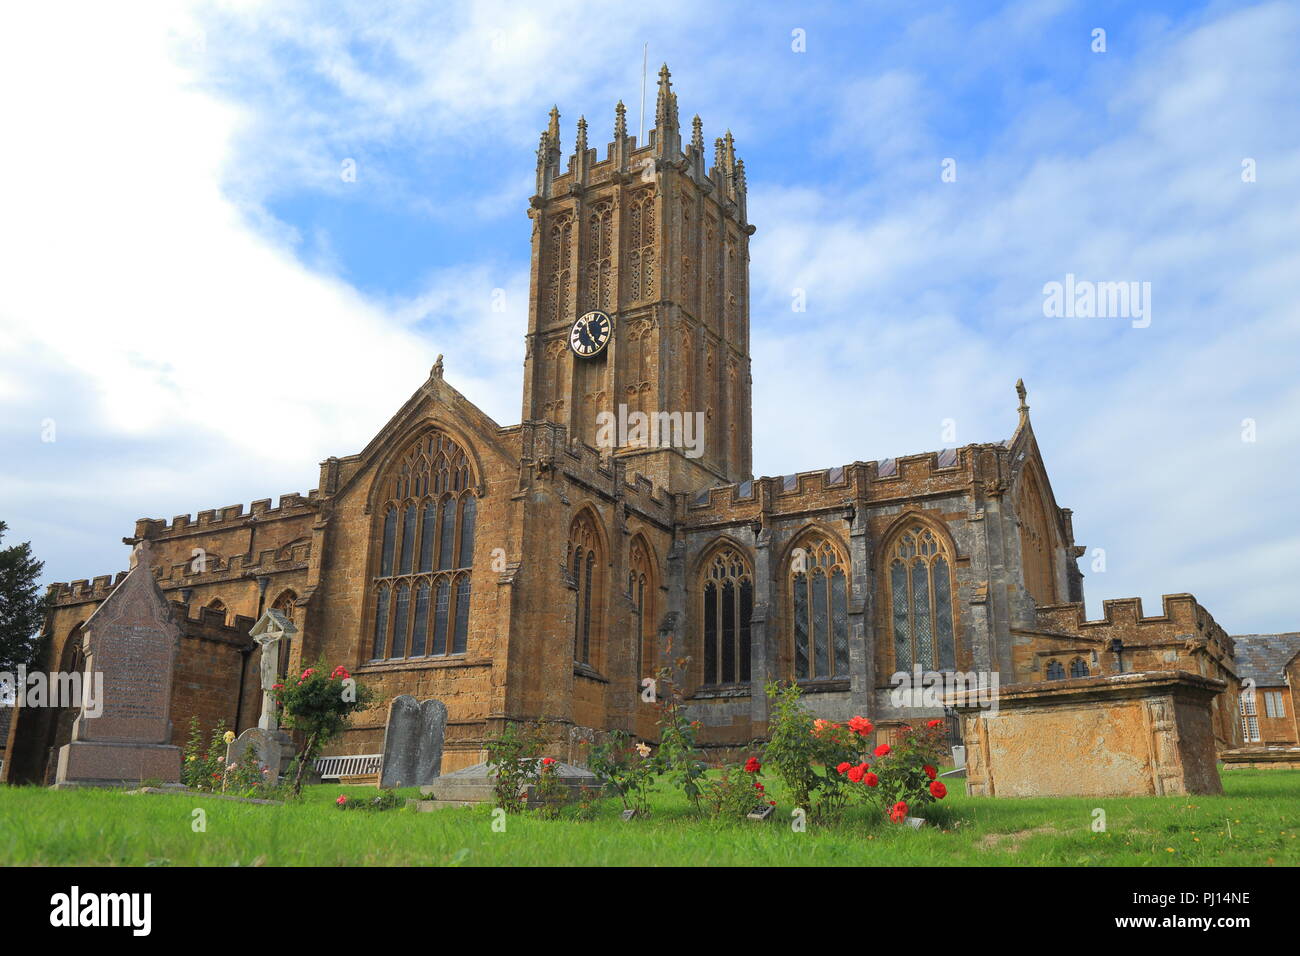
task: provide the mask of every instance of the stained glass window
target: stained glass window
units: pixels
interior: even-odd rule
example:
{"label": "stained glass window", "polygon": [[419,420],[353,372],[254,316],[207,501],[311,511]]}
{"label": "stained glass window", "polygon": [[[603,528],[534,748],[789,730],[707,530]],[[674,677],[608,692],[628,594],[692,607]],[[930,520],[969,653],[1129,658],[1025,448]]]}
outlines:
{"label": "stained glass window", "polygon": [[473,555],[477,499],[471,487],[469,458],[456,442],[439,432],[431,430],[410,445],[384,481],[390,497],[383,505],[372,643],[373,659],[394,659],[465,653],[467,649]]}
{"label": "stained glass window", "polygon": [[888,617],[891,630],[895,670],[910,670],[918,664],[926,671],[951,671],[956,669],[956,648],[953,603],[951,560],[946,541],[932,530],[919,524],[906,527],[887,548]]}
{"label": "stained glass window", "polygon": [[596,557],[601,544],[591,513],[584,510],[573,522],[570,533],[569,556],[569,573],[575,587],[574,610],[574,660],[594,667],[599,666],[599,638],[601,625],[602,595],[602,562]]}
{"label": "stained glass window", "polygon": [[749,681],[751,654],[750,639],[753,610],[753,580],[751,568],[745,557],[735,547],[725,546],[714,553],[703,569],[702,608],[703,677],[705,684],[725,684]]}
{"label": "stained glass window", "polygon": [[791,589],[792,631],[796,679],[840,679],[849,677],[849,653],[847,607],[847,562],[827,537],[810,533],[791,552],[789,581]]}

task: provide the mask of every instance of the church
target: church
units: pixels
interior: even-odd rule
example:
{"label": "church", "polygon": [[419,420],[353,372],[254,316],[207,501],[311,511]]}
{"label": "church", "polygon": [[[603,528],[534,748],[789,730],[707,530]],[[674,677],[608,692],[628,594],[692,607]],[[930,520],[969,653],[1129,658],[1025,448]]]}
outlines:
{"label": "church", "polygon": [[[1087,620],[1071,511],[1058,503],[1035,437],[1023,384],[1004,441],[822,467],[778,477],[753,477],[747,191],[745,167],[728,132],[707,150],[698,116],[683,130],[669,72],[663,67],[648,142],[629,136],[621,102],[603,155],[579,119],[573,152],[562,155],[558,110],[553,110],[537,151],[528,321],[520,423],[499,425],[451,385],[440,360],[364,449],[323,461],[311,492],[137,523],[126,543],[149,542],[155,576],[183,633],[172,686],[175,742],[182,742],[190,715],[240,731],[257,723],[259,651],[247,631],[266,608],[280,609],[298,628],[285,667],[341,664],[378,691],[381,705],[359,715],[331,754],[370,755],[382,752],[387,700],[401,694],[440,699],[449,709],[443,773],[474,764],[507,721],[540,719],[552,726],[556,756],[580,762],[582,742],[617,728],[653,742],[656,714],[642,682],[672,664],[707,751],[721,760],[766,732],[768,681],[796,681],[812,709],[830,719],[871,716],[885,738],[908,721],[946,716],[942,707],[898,706],[890,692],[898,672],[995,674],[1002,685],[1148,670],[1183,670],[1228,682],[1212,713],[1217,748],[1241,744],[1235,642],[1190,594],[1168,595],[1153,615],[1136,599],[1106,601],[1101,619]],[[80,627],[122,578],[116,575],[53,585],[44,668],[72,672],[84,661]],[[74,714],[19,709],[10,725],[4,776],[10,782],[45,780]]]}

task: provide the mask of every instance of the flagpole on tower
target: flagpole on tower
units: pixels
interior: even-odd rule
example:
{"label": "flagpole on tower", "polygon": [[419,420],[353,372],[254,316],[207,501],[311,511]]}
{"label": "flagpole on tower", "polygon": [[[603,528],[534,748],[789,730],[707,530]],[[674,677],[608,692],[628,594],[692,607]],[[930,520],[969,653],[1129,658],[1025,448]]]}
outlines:
{"label": "flagpole on tower", "polygon": [[648,48],[648,40],[643,44],[643,65],[640,110],[639,133],[637,141],[638,148],[644,146],[644,122]]}

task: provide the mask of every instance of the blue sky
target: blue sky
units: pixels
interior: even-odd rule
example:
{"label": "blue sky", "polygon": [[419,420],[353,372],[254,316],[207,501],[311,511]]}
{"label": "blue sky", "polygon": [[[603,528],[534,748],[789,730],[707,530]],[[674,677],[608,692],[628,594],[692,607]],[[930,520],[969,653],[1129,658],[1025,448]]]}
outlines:
{"label": "blue sky", "polygon": [[[1192,591],[1230,632],[1295,630],[1300,523],[1291,490],[1300,464],[1300,96],[1300,9],[1284,3],[777,4],[265,4],[240,2],[30,9],[0,39],[1,120],[9,141],[0,193],[0,517],[47,562],[48,581],[92,576],[126,567],[122,539],[139,516],[164,517],[315,487],[319,460],[360,449],[445,353],[448,380],[504,425],[518,420],[535,147],[552,103],[560,107],[566,154],[580,113],[603,153],[620,97],[637,124],[642,43],[648,41],[651,73],[668,60],[684,124],[698,112],[708,139],[732,129],[750,184],[756,473],[771,475],[942,448],[950,421],[958,444],[1007,438],[1015,427],[1015,379],[1023,377],[1058,502],[1074,511],[1091,616],[1105,598],[1139,595],[1156,614],[1161,593]],[[1065,277],[1152,283],[1151,320],[1045,317],[1042,287]],[[941,181],[943,160],[955,160],[956,181]],[[804,290],[807,312],[791,311],[794,290]]]}

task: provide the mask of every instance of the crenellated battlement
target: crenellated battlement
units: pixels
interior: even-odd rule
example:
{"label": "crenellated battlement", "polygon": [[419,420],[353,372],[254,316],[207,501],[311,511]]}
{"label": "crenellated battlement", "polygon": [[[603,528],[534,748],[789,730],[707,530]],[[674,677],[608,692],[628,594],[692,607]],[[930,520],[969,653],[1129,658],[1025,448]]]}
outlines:
{"label": "crenellated battlement", "polygon": [[256,623],[256,619],[237,613],[228,623],[225,611],[209,607],[186,604],[182,601],[170,600],[169,606],[175,619],[189,624],[191,627],[184,629],[185,635],[205,639],[215,639],[250,647],[254,644],[250,636],[250,632]]}
{"label": "crenellated battlement", "polygon": [[1162,613],[1149,616],[1145,614],[1142,599],[1138,597],[1104,600],[1102,618],[1087,620],[1085,607],[1081,602],[1041,607],[1037,608],[1039,624],[1064,633],[1076,633],[1094,639],[1112,631],[1126,643],[1165,642],[1172,640],[1204,639],[1231,657],[1234,652],[1234,641],[1191,593],[1162,595]]}
{"label": "crenellated battlement", "polygon": [[258,574],[272,574],[277,572],[300,569],[308,563],[311,552],[311,543],[303,541],[279,548],[262,549],[252,555],[239,553],[224,558],[213,554],[206,555],[200,570],[193,559],[163,567],[154,567],[155,575],[164,590],[170,587],[191,586],[216,578],[243,577]]}
{"label": "crenellated battlement", "polygon": [[137,519],[135,537],[154,539],[242,526],[253,520],[272,520],[277,518],[298,516],[312,510],[320,492],[314,488],[305,495],[296,492],[281,494],[277,507],[272,507],[270,498],[252,501],[246,514],[242,503],[201,511],[194,516],[188,514],[175,516],[170,520],[145,518]]}
{"label": "crenellated battlement", "polygon": [[[311,546],[309,542],[298,542],[287,547],[260,550],[256,555],[236,554],[224,559],[217,555],[209,555],[205,559],[203,572],[196,571],[193,560],[164,567],[154,567],[154,576],[164,590],[201,585],[213,581],[298,570],[306,566],[310,558]],[[105,600],[129,573],[121,570],[115,575],[102,575],[94,578],[52,583],[46,589],[57,606]]]}

